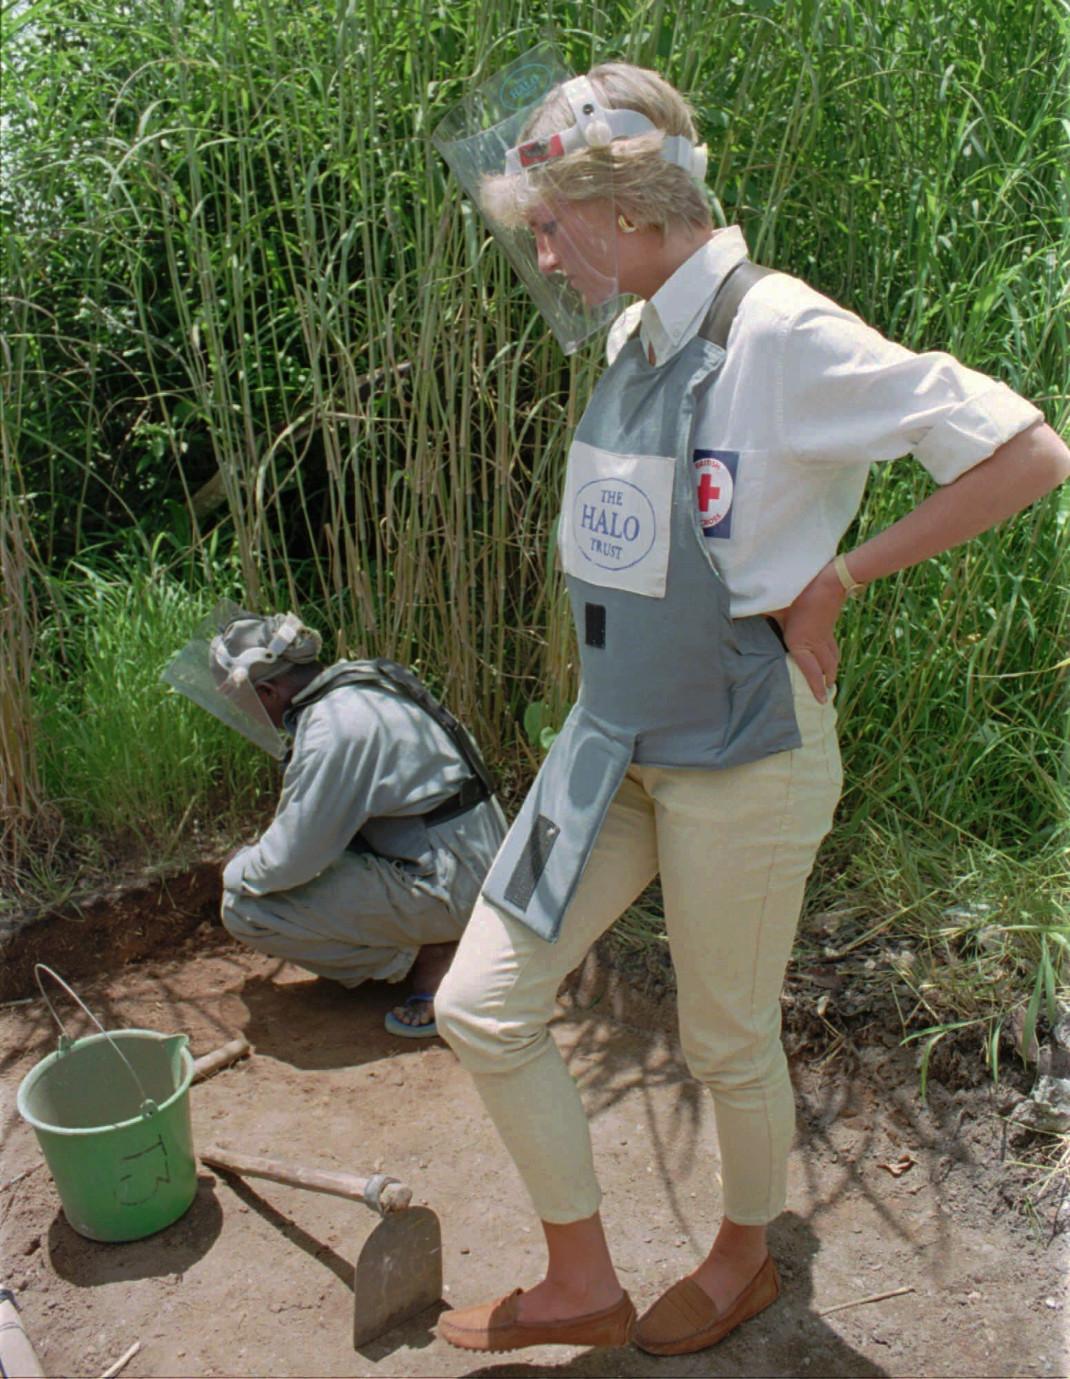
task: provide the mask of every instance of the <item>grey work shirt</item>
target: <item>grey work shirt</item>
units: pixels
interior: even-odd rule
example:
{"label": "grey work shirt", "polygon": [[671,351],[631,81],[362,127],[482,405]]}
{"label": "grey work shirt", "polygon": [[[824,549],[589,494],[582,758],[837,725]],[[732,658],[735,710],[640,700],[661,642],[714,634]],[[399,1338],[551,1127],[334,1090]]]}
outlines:
{"label": "grey work shirt", "polygon": [[311,696],[345,668],[342,662],[323,672],[293,701],[294,741],[274,819],[260,838],[237,853],[224,870],[224,888],[258,896],[299,888],[348,855],[345,849],[358,831],[374,852],[401,865],[419,887],[439,896],[452,908],[469,908],[503,831],[499,807],[492,800],[431,829],[419,818],[454,795],[470,773],[449,737],[426,712],[400,694],[372,685],[342,685],[302,710],[301,698]]}

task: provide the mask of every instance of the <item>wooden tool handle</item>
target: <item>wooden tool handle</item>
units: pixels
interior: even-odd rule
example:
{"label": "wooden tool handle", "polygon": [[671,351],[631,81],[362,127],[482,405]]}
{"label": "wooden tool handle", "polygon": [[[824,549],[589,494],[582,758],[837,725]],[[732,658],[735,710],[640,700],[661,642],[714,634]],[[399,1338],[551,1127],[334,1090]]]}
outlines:
{"label": "wooden tool handle", "polygon": [[412,1190],[396,1180],[377,1174],[364,1179],[349,1173],[313,1169],[265,1157],[242,1154],[211,1145],[199,1155],[203,1162],[210,1166],[225,1169],[244,1177],[262,1178],[287,1185],[335,1195],[362,1202],[383,1214],[406,1209],[411,1202]]}
{"label": "wooden tool handle", "polygon": [[249,1041],[242,1035],[208,1053],[194,1060],[193,1082],[196,1082],[233,1063],[251,1052]]}

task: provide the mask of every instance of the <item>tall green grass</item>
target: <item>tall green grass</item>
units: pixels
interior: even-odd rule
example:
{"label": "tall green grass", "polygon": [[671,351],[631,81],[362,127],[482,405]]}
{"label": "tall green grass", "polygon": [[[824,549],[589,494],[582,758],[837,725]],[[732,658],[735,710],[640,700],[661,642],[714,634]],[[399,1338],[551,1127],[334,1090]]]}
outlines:
{"label": "tall green grass", "polygon": [[[51,612],[40,628],[32,689],[41,789],[66,820],[68,844],[89,871],[146,860],[158,865],[193,856],[198,848],[217,852],[228,832],[252,817],[279,774],[268,757],[204,711],[160,685],[160,672],[172,653],[184,645],[213,604],[216,594],[149,554],[145,556],[74,562],[48,582]],[[220,572],[219,594],[228,592]],[[47,877],[35,878],[40,890]]]}
{"label": "tall green grass", "polygon": [[[88,600],[104,553],[171,549],[213,581],[211,550],[232,552],[245,600],[261,606],[314,606],[344,653],[368,649],[417,663],[520,783],[532,766],[518,725],[527,702],[546,699],[557,713],[575,691],[575,654],[559,583],[547,559],[568,437],[599,367],[598,346],[566,362],[429,146],[430,128],[470,82],[502,65],[551,29],[577,69],[612,55],[655,66],[691,94],[709,144],[716,217],[742,224],[756,258],[799,274],[911,348],[946,348],[1036,399],[1063,432],[1068,428],[1068,7],[1064,0],[929,3],[850,0],[439,3],[235,4],[37,0],[15,16],[0,107],[8,170],[0,195],[5,260],[4,339],[11,368],[1,425],[22,479],[3,510],[33,531],[37,591],[48,627],[67,617],[53,576],[80,561]],[[1049,924],[1062,922],[1068,823],[1067,662],[1068,506],[1056,496],[979,541],[881,585],[844,615],[841,696],[849,787],[814,897],[861,889],[877,907],[932,893],[931,923],[957,898],[1038,893]],[[856,534],[885,527],[925,493],[927,480],[907,462],[875,471]],[[33,634],[28,600],[0,628],[0,664]],[[68,818],[97,818],[90,784],[58,788]],[[47,667],[59,644],[54,631],[38,638],[38,684],[60,686]],[[36,739],[47,759],[62,710],[51,699]]]}
{"label": "tall green grass", "polygon": [[41,783],[31,694],[36,608],[31,579],[33,548],[27,515],[27,497],[20,486],[18,468],[4,446],[0,447],[0,577],[0,779],[0,875],[14,875],[31,847],[46,843],[55,821],[53,811],[46,806]]}

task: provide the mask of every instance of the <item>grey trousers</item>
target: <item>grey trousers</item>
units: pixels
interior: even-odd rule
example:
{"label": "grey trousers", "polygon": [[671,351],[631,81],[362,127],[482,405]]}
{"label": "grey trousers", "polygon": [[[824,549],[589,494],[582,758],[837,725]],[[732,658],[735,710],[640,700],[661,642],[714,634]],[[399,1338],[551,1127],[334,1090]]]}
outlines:
{"label": "grey trousers", "polygon": [[259,895],[225,889],[221,909],[222,924],[235,938],[263,952],[284,958],[314,973],[353,988],[368,979],[398,982],[406,976],[422,945],[459,940],[466,920],[451,915],[451,906],[402,866],[372,854],[346,854],[311,882],[291,890]]}

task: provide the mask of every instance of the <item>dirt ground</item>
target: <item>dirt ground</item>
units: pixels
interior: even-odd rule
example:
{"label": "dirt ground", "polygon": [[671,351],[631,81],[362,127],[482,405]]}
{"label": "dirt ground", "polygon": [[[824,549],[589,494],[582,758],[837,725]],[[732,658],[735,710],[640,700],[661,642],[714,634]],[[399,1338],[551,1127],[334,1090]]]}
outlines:
{"label": "dirt ground", "polygon": [[[31,1130],[17,1116],[14,1093],[25,1072],[56,1046],[50,1016],[41,1001],[1,1009],[0,1286],[12,1288],[47,1375],[97,1377],[138,1341],[127,1376],[534,1376],[539,1375],[990,1376],[1067,1374],[1067,1233],[1013,1211],[1001,1190],[1009,1150],[997,1099],[987,1086],[931,1086],[928,1106],[920,1104],[913,1064],[890,1032],[856,1050],[799,1051],[794,1060],[800,1126],[791,1164],[789,1209],[771,1231],[785,1289],[778,1304],[709,1352],[663,1361],[630,1349],[592,1351],[546,1347],[499,1357],[454,1351],[434,1336],[435,1307],[354,1352],[352,1263],[376,1218],[359,1205],[262,1181],[239,1182],[202,1167],[191,1211],[169,1229],[141,1242],[102,1246],[69,1228]],[[446,1304],[462,1305],[538,1279],[542,1239],[518,1180],[466,1076],[443,1043],[394,1039],[381,1026],[392,995],[386,987],[349,992],[200,932],[161,955],[77,981],[77,990],[108,1026],[188,1032],[195,1056],[244,1031],[255,1055],[191,1089],[195,1141],[360,1173],[383,1170],[405,1180],[442,1219]],[[563,999],[555,1033],[587,1100],[605,1194],[604,1215],[623,1279],[640,1310],[701,1257],[715,1224],[718,1194],[716,1146],[709,1103],[688,1078],[672,1033],[671,1009],[636,1005],[638,1030],[613,1017],[630,1012],[590,975],[578,992]]]}

